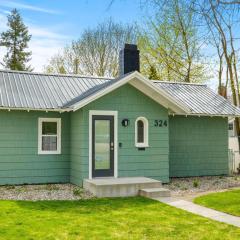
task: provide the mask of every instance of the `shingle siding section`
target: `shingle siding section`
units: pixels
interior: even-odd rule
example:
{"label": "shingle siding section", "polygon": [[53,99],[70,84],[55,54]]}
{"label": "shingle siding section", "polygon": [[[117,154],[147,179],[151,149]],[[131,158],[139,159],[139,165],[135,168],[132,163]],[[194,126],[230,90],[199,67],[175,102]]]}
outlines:
{"label": "shingle siding section", "polygon": [[228,175],[228,133],[227,129],[228,123],[227,118],[215,117],[191,117],[175,116],[169,118],[169,149],[170,153],[169,157],[170,169],[170,177],[177,177],[202,176],[209,175]]}
{"label": "shingle siding section", "polygon": [[[118,111],[118,142],[122,142],[122,147],[118,149],[118,177],[126,177],[143,176],[158,179],[164,182],[169,182],[169,163],[168,159],[169,151],[168,127],[154,127],[154,119],[160,119],[168,121],[168,113],[166,109],[155,102],[136,89],[132,85],[127,84],[106,95],[75,112],[71,113],[71,146],[72,144],[71,153],[71,182],[81,185],[84,178],[88,178],[89,154],[88,150],[89,140],[89,110]],[[135,145],[135,121],[139,116],[143,116],[147,118],[149,122],[149,147],[145,148],[145,151],[140,151]],[[124,128],[121,124],[122,119],[127,117],[130,121],[130,125]]]}
{"label": "shingle siding section", "polygon": [[[61,183],[70,181],[70,117],[68,113],[59,114],[59,113],[32,112],[14,111],[9,112],[3,109],[0,113],[0,185],[6,184],[43,183]],[[62,148],[61,154],[41,155],[38,154],[38,117],[62,118]]]}

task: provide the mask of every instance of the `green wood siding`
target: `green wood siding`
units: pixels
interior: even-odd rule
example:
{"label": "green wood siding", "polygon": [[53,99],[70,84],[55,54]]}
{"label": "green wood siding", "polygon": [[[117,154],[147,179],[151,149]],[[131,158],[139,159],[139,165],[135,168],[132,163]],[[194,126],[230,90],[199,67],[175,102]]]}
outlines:
{"label": "green wood siding", "polygon": [[[168,115],[167,110],[139,91],[130,85],[128,84],[112,92],[91,103],[80,110],[71,114],[71,182],[81,185],[84,178],[88,178],[88,164],[89,122],[89,110],[107,110],[118,111],[118,142],[122,143],[122,147],[118,149],[118,176],[121,177],[144,176],[159,179],[165,182],[169,181],[169,166],[168,155],[169,151],[168,140],[168,127],[154,127],[154,120],[157,119],[168,120]],[[149,147],[142,151],[135,147],[135,121],[138,116],[143,116],[147,118],[149,122]],[[122,127],[121,122],[123,118],[128,118],[131,124],[127,127]]]}
{"label": "green wood siding", "polygon": [[170,176],[173,177],[197,176],[212,175],[217,175],[228,174],[228,129],[227,131],[228,122],[227,118],[215,117],[195,117],[175,116],[169,118],[169,143],[170,153],[169,157],[170,167]]}
{"label": "green wood siding", "polygon": [[[169,166],[170,168],[170,176],[182,177],[187,176],[215,175],[228,174],[228,143],[227,118],[213,117],[189,117],[177,116],[168,118],[168,111],[163,107],[133,87],[127,84],[75,112],[59,114],[61,113],[30,111],[0,111],[0,184],[47,183],[70,182],[81,185],[84,178],[88,178],[89,170],[89,110],[118,111],[118,142],[122,143],[122,147],[118,147],[118,177],[144,176],[169,182]],[[58,155],[38,155],[38,117],[62,118],[62,153]],[[149,122],[149,147],[142,151],[135,147],[135,119],[140,116],[146,117]],[[154,127],[154,120],[168,120],[168,127]],[[131,121],[129,127],[122,127],[121,122],[125,117]]]}
{"label": "green wood siding", "polygon": [[[69,182],[70,167],[69,154],[69,133],[70,129],[69,122],[69,114],[49,113],[34,111],[29,112],[23,111],[10,111],[10,112],[1,110],[0,113],[0,184],[48,183]],[[38,117],[57,117],[62,119],[62,154],[58,155],[38,155]]]}

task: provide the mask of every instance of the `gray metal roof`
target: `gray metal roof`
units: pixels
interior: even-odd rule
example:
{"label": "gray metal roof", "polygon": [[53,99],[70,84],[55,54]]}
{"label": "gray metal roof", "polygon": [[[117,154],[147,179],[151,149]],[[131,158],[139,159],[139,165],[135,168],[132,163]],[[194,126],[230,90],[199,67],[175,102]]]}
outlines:
{"label": "gray metal roof", "polygon": [[170,95],[176,99],[181,103],[185,105],[191,110],[191,114],[198,115],[240,115],[240,109],[231,104],[232,103],[214,92],[204,84],[200,84],[176,83],[165,82],[157,81],[153,81],[157,86],[164,90]]}
{"label": "gray metal roof", "polygon": [[[2,70],[0,70],[0,108],[19,109],[54,110],[64,110],[83,100],[88,97],[97,93],[125,77],[125,76],[115,79],[95,77],[89,77],[74,75],[43,74]],[[158,81],[153,81],[157,88],[160,88],[177,101],[191,110],[191,114],[200,115],[221,115],[232,116],[236,115],[240,116],[240,110],[234,106],[228,101],[215,93],[205,85],[180,83],[173,83]]]}
{"label": "gray metal roof", "polygon": [[74,76],[75,75],[52,75],[22,72],[10,71],[0,71],[0,107],[9,108],[17,108],[40,109],[60,109],[74,99],[97,87],[97,88],[103,84],[109,81],[111,79],[106,78]]}

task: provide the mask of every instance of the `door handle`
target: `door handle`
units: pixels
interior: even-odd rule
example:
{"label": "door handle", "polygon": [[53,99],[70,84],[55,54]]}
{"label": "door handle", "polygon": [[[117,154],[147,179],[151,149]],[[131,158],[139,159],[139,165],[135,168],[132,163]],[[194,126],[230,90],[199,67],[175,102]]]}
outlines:
{"label": "door handle", "polygon": [[114,143],[112,141],[110,144],[110,150],[114,150]]}

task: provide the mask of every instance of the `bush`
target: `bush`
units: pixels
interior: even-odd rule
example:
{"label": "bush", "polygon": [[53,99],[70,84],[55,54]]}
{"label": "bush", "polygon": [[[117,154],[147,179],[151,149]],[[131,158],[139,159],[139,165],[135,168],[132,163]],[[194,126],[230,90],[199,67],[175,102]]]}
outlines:
{"label": "bush", "polygon": [[196,180],[194,180],[193,183],[193,187],[195,187],[195,188],[199,187],[199,182]]}

